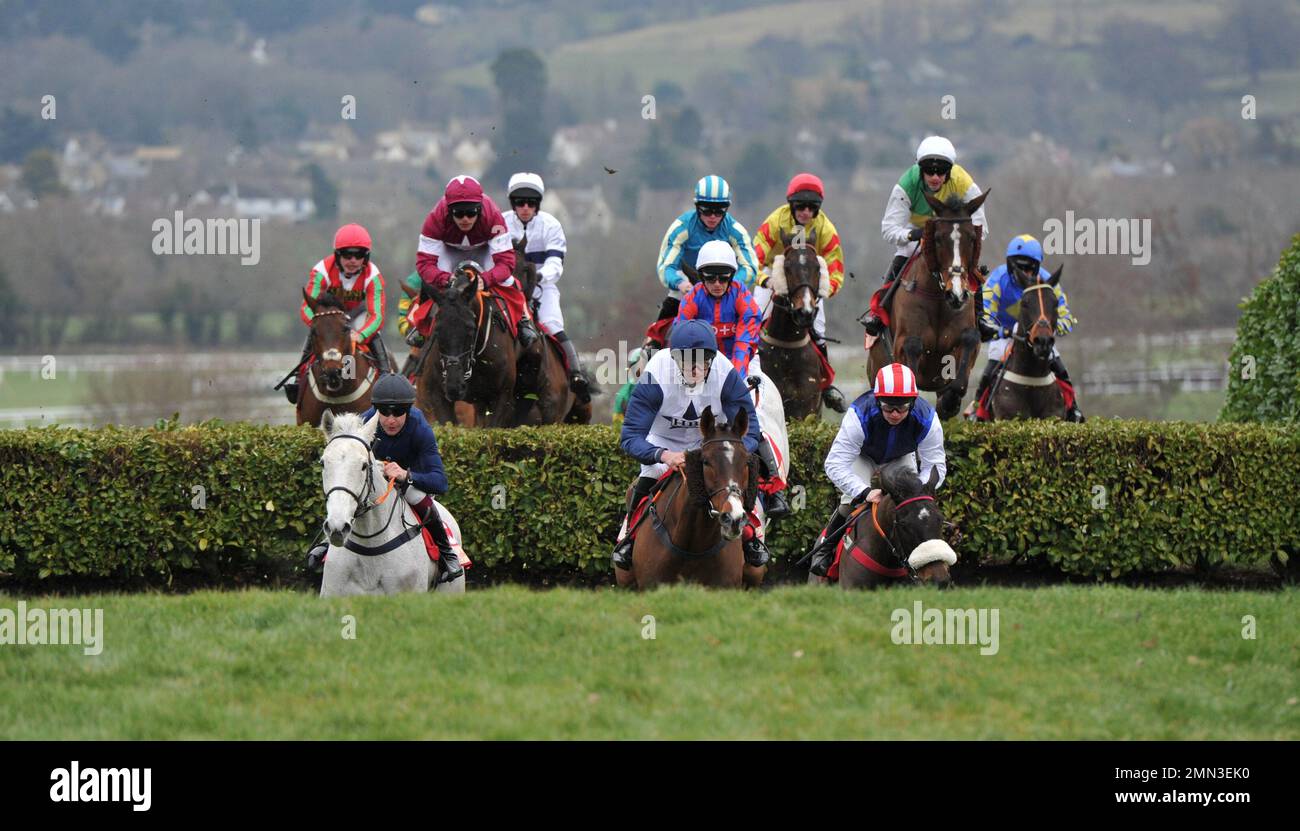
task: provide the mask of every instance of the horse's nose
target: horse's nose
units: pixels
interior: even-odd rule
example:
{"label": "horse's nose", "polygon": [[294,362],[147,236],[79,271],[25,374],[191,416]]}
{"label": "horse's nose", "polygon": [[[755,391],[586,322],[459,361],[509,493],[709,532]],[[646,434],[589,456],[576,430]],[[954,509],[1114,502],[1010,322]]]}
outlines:
{"label": "horse's nose", "polygon": [[349,535],[351,528],[351,524],[349,520],[336,527],[330,527],[328,535],[331,544],[337,547],[343,545]]}

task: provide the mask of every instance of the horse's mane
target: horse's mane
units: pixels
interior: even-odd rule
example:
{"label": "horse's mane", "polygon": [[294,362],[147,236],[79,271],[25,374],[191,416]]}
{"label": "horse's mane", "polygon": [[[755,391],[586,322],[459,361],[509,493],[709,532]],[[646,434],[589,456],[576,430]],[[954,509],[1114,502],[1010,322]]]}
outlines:
{"label": "horse's mane", "polygon": [[331,292],[325,292],[316,298],[316,302],[317,310],[326,309],[330,309],[345,310],[342,300]]}

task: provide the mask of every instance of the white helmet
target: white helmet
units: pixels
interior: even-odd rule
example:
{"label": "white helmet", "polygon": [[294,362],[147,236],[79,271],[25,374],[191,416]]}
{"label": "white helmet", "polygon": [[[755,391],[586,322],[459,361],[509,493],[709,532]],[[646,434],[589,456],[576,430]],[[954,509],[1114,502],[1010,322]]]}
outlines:
{"label": "white helmet", "polygon": [[710,266],[727,266],[734,272],[738,271],[738,262],[734,250],[730,244],[721,240],[712,240],[704,244],[699,251],[695,265],[697,271]]}
{"label": "white helmet", "polygon": [[956,151],[952,143],[946,138],[939,136],[929,136],[922,141],[917,149],[916,156],[917,162],[930,158],[942,159],[951,164],[955,164]]}
{"label": "white helmet", "polygon": [[544,196],[545,189],[543,181],[539,175],[531,172],[518,172],[511,177],[508,184],[508,198],[515,196],[518,191],[531,191],[535,193],[524,193],[523,196],[534,196],[539,199]]}

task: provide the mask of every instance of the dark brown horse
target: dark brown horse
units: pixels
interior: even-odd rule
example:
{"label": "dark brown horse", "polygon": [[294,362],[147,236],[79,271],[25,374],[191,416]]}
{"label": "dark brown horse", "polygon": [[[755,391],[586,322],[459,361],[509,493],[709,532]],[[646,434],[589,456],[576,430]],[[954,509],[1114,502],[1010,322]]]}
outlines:
{"label": "dark brown horse", "polygon": [[296,423],[319,426],[324,412],[328,410],[336,415],[351,412],[363,412],[370,407],[370,390],[378,374],[378,368],[368,349],[356,347],[348,317],[340,301],[329,293],[317,298],[310,297],[304,288],[304,298],[313,315],[310,325],[310,341],[314,357],[311,362],[300,390],[296,407]]}
{"label": "dark brown horse", "polygon": [[767,569],[746,566],[742,550],[742,534],[757,494],[757,471],[742,442],[749,424],[747,412],[741,408],[734,424],[719,430],[711,407],[706,407],[699,422],[703,440],[700,449],[687,452],[684,472],[674,473],[652,497],[634,541],[631,571],[615,570],[620,586],[648,589],[667,583],[690,581],[708,586],[734,588],[760,585]]}
{"label": "dark brown horse", "polygon": [[[531,399],[527,407],[517,409],[517,423],[531,425],[558,423],[588,424],[591,420],[592,408],[590,401],[583,404],[571,390],[567,368],[560,345],[547,332],[543,332],[545,346],[541,351],[541,360],[536,383],[536,399]],[[536,319],[537,309],[534,293],[539,277],[537,266],[525,259],[526,233],[514,246],[516,254],[513,276],[527,300],[530,309]]]}
{"label": "dark brown horse", "polygon": [[435,295],[437,313],[418,382],[417,405],[432,422],[488,427],[508,427],[513,425],[515,414],[514,390],[516,381],[516,343],[506,324],[506,313],[483,286],[476,271],[458,268],[448,285]]}
{"label": "dark brown horse", "polygon": [[[1016,271],[1015,277],[1024,290],[1019,303],[1018,326],[1010,344],[1003,369],[996,380],[989,397],[989,411],[992,419],[1030,418],[1035,419],[1066,418],[1065,400],[1050,365],[1054,345],[1058,314],[1058,301],[1054,289],[1058,285],[1063,269],[1061,265],[1047,282],[1038,281],[1036,274],[1027,277]],[[1033,285],[1024,286],[1032,278]]]}
{"label": "dark brown horse", "polygon": [[[900,580],[946,587],[951,581],[949,566],[957,556],[942,538],[943,518],[934,499],[939,472],[933,471],[929,481],[922,485],[913,466],[897,465],[884,468],[881,487],[885,493],[879,503],[865,503],[852,519],[852,528],[845,534],[844,549],[838,565],[838,584],[845,589],[874,588]],[[810,582],[824,582],[823,578],[810,575]]]}
{"label": "dark brown horse", "polygon": [[889,335],[877,341],[870,350],[867,377],[872,379],[879,368],[894,362],[904,363],[914,372],[920,389],[938,393],[936,411],[943,420],[958,414],[981,343],[976,323],[982,276],[979,267],[982,229],[974,225],[970,217],[980,208],[991,191],[987,191],[966,204],[955,199],[943,204],[928,193],[924,194],[934,213],[923,228],[919,251],[899,275],[891,306]]}
{"label": "dark brown horse", "polygon": [[820,300],[822,278],[820,262],[816,252],[816,235],[814,231],[802,245],[793,244],[791,235],[781,233],[785,251],[773,261],[771,275],[766,284],[772,292],[772,312],[761,330],[761,341],[758,351],[762,372],[772,380],[781,393],[787,419],[801,419],[808,415],[819,415],[822,408],[821,383],[821,361],[810,336]]}

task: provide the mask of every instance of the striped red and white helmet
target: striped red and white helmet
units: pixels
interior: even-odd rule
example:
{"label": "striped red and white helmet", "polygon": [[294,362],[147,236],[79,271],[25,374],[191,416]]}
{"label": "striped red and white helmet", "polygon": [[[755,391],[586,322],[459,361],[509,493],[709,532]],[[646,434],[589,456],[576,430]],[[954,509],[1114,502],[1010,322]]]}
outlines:
{"label": "striped red and white helmet", "polygon": [[905,365],[898,363],[892,363],[880,369],[876,374],[873,392],[877,397],[916,397],[918,393],[914,373]]}

